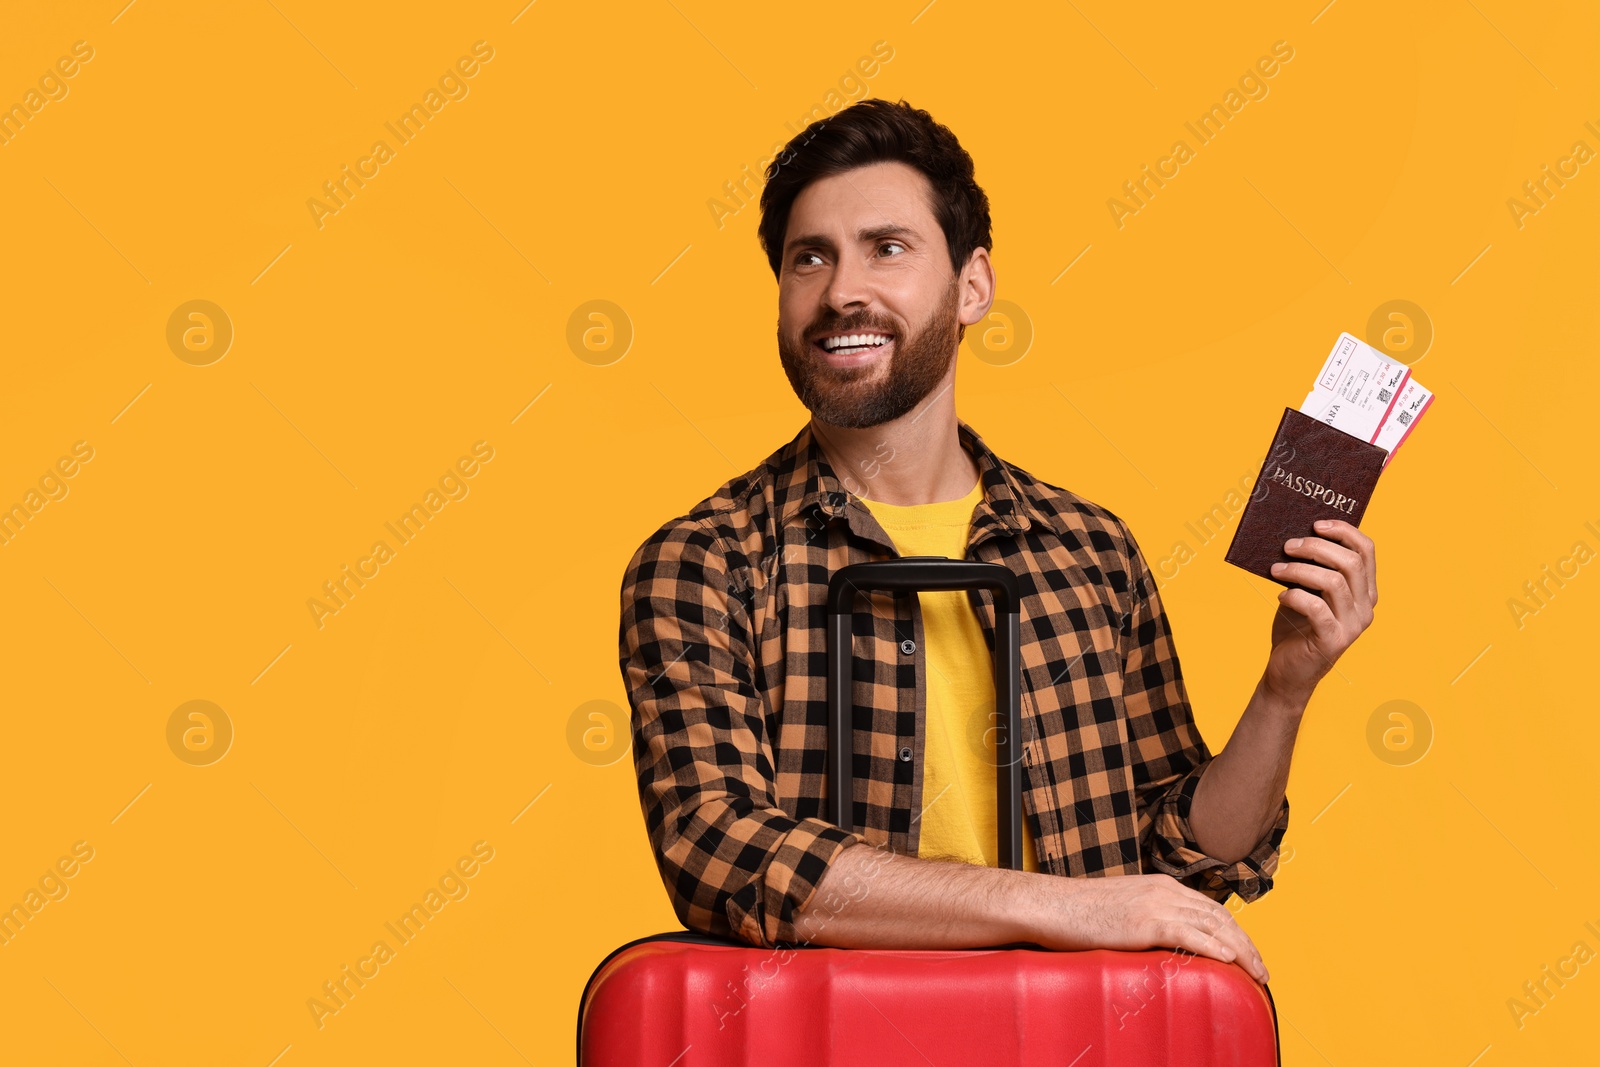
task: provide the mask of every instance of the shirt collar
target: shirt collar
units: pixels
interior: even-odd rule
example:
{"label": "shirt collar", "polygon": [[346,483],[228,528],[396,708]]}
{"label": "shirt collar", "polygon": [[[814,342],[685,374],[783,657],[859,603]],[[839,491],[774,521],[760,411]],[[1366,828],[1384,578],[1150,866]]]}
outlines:
{"label": "shirt collar", "polygon": [[[779,499],[779,525],[786,525],[798,517],[816,515],[823,521],[844,516],[851,496],[821,451],[808,421],[777,457],[775,485]],[[957,417],[958,441],[977,463],[983,494],[973,514],[973,528],[992,524],[1000,532],[1016,533],[1028,530],[1034,521],[1048,525],[1050,518],[1038,510],[1010,465],[999,458],[969,424]]]}

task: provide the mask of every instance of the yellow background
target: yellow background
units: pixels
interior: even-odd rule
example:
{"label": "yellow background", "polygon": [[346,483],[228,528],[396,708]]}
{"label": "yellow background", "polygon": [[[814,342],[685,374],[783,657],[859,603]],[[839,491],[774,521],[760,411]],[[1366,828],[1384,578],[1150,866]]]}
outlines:
{"label": "yellow background", "polygon": [[[560,1062],[569,1057],[579,989],[609,948],[676,924],[651,860],[620,726],[609,750],[585,703],[626,707],[615,659],[621,567],[648,532],[787,440],[806,418],[775,358],[775,285],[756,244],[754,204],[716,223],[707,202],[764,161],[881,40],[894,57],[843,88],[924,106],[961,136],[993,205],[999,294],[1034,331],[1027,355],[986,362],[963,345],[957,408],[1003,456],[1124,516],[1153,565],[1186,538],[1197,551],[1163,586],[1202,731],[1220,748],[1264,663],[1274,587],[1222,563],[1228,533],[1198,547],[1185,531],[1258,466],[1283,407],[1296,405],[1335,337],[1396,298],[1422,308],[1436,336],[1414,368],[1439,399],[1383,480],[1364,527],[1380,545],[1378,618],[1313,699],[1293,766],[1288,856],[1274,891],[1239,914],[1272,969],[1286,1063],[1544,1064],[1585,1055],[1600,988],[1588,965],[1519,1029],[1506,1003],[1600,926],[1594,823],[1592,662],[1600,568],[1589,562],[1520,627],[1507,602],[1583,543],[1600,550],[1594,450],[1598,175],[1592,162],[1520,228],[1506,203],[1598,126],[1595,11],[1580,3],[1242,4],[1179,14],[1094,1],[1067,5],[644,2],[347,6],[279,0],[218,4],[112,1],[7,6],[0,36],[0,105],[19,101],[81,39],[95,54],[0,152],[4,223],[0,504],[19,502],[78,440],[95,454],[0,552],[6,678],[0,903],[18,900],[79,840],[95,855],[0,953],[7,1061],[82,1064]],[[468,887],[320,1030],[307,1005],[480,840],[495,850]],[[1282,39],[1295,56],[1149,204],[1117,228],[1106,204]],[[481,39],[494,57],[320,229],[307,205]],[[320,629],[307,605],[482,440],[495,456]],[[191,699],[220,706],[236,733],[221,761],[194,767],[168,747],[168,719]],[[168,318],[196,298],[223,308],[235,335],[223,359],[195,367],[167,346]],[[1368,720],[1391,700],[1411,701],[1433,742],[1408,766],[1368,741]],[[568,319],[587,300],[614,302],[634,334],[626,353],[601,333],[571,347]]]}

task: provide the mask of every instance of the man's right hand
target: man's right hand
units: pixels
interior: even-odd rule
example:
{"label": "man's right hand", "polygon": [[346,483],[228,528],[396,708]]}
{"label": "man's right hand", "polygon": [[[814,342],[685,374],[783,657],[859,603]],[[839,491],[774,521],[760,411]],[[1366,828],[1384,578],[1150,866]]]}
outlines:
{"label": "man's right hand", "polygon": [[1163,874],[1129,876],[1035,880],[1034,885],[1050,887],[1044,911],[1031,917],[1032,939],[1044,948],[1063,950],[1106,948],[1131,951],[1173,947],[1226,962],[1237,962],[1259,982],[1265,983],[1269,976],[1259,952],[1227,907]]}

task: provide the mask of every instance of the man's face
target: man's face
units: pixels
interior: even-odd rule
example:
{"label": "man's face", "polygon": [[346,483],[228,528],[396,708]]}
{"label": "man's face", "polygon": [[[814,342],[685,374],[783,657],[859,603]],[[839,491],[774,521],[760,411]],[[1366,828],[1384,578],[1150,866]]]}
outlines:
{"label": "man's face", "polygon": [[944,381],[953,366],[961,329],[959,310],[961,290],[951,266],[946,239],[931,209],[931,183],[918,171],[903,163],[886,161],[815,180],[798,195],[791,209],[780,267],[778,341],[781,363],[798,397],[817,421],[838,427],[863,428],[896,419],[915,408]]}

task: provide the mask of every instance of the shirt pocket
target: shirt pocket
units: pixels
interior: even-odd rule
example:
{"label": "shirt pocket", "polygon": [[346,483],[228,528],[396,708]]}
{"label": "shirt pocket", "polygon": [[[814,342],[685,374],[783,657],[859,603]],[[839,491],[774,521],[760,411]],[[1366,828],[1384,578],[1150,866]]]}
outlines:
{"label": "shirt pocket", "polygon": [[[1024,711],[1032,703],[1031,723],[1052,759],[1070,755],[1077,774],[1099,772],[1125,765],[1128,739],[1123,703],[1121,613],[1081,571],[1058,573],[1054,585],[1043,585],[1037,593],[1024,598]],[[1025,738],[1035,734],[1025,726]]]}

